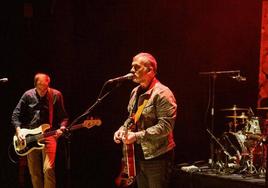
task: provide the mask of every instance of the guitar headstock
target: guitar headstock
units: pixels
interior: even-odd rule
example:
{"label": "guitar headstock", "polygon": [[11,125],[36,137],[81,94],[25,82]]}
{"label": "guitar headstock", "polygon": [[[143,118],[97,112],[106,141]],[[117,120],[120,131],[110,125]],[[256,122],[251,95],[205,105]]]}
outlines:
{"label": "guitar headstock", "polygon": [[88,119],[90,120],[86,120],[84,121],[82,126],[88,128],[90,128],[94,126],[100,126],[102,123],[101,119]]}

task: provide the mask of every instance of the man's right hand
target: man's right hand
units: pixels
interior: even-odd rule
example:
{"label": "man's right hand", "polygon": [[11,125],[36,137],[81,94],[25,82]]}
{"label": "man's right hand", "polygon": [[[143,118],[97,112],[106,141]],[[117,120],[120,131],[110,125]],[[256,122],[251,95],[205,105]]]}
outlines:
{"label": "man's right hand", "polygon": [[18,138],[19,142],[23,142],[25,140],[25,136],[23,132],[20,128],[21,127],[17,127],[16,130],[16,134]]}
{"label": "man's right hand", "polygon": [[114,142],[118,144],[121,143],[122,138],[124,134],[124,131],[122,130],[117,130],[114,134]]}

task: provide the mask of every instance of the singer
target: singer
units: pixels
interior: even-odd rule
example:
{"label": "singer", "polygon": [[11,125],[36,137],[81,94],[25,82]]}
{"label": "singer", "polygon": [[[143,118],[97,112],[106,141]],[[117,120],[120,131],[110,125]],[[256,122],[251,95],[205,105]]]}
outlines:
{"label": "singer", "polygon": [[156,77],[157,69],[157,63],[154,57],[148,53],[140,53],[133,57],[131,72],[133,75],[132,81],[139,84],[139,85],[132,90],[130,100],[128,106],[129,116],[134,118],[134,130],[126,132],[124,126],[129,123],[129,118],[124,123],[114,134],[114,140],[116,144],[122,142],[127,145],[134,144],[136,177],[137,187],[140,188],[165,188],[169,187],[174,156],[174,151],[175,143],[173,137],[173,132],[177,111],[177,106],[175,98],[171,90],[160,82]]}

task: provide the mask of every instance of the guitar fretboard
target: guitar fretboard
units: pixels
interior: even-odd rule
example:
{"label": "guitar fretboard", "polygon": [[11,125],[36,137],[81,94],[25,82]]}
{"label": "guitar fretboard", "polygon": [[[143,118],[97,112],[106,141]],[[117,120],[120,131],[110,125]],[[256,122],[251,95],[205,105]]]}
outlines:
{"label": "guitar fretboard", "polygon": [[[28,144],[29,143],[35,142],[39,140],[41,140],[47,137],[49,137],[55,135],[56,135],[57,130],[53,130],[55,131],[51,131],[43,133],[42,133],[35,135],[30,135],[26,136],[26,140]],[[71,131],[82,128],[83,127],[83,123],[79,124],[77,124],[71,127],[70,131]]]}

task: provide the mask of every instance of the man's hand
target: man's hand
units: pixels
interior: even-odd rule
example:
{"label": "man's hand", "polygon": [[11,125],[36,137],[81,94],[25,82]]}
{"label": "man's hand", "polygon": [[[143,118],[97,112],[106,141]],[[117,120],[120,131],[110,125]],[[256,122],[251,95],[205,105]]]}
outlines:
{"label": "man's hand", "polygon": [[19,143],[23,143],[25,140],[25,136],[23,132],[20,127],[17,127],[16,130],[16,135],[18,139]]}
{"label": "man's hand", "polygon": [[61,136],[66,128],[65,126],[61,126],[59,130],[58,128],[56,131],[56,133],[55,137],[57,138]]}
{"label": "man's hand", "polygon": [[121,143],[122,138],[124,134],[124,131],[122,130],[117,130],[114,134],[114,142],[118,144]]}
{"label": "man's hand", "polygon": [[126,136],[124,135],[122,138],[123,143],[126,144],[131,144],[135,142],[136,140],[136,136],[134,132],[130,132],[130,130]]}

